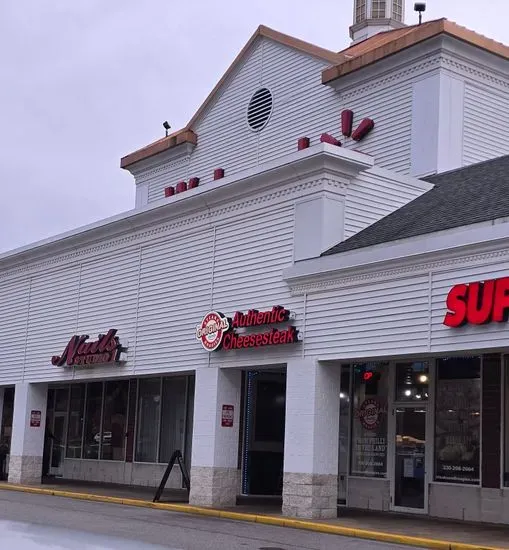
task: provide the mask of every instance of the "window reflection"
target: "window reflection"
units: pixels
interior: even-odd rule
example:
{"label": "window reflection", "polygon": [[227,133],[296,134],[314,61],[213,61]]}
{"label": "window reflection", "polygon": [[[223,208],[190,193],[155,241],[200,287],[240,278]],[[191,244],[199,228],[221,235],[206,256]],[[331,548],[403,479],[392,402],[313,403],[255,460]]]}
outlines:
{"label": "window reflection", "polygon": [[454,357],[437,360],[437,369],[435,436],[435,480],[475,484],[479,483],[480,459],[480,410],[481,398],[480,357]]}
{"label": "window reflection", "polygon": [[101,457],[104,460],[124,460],[125,456],[125,435],[126,431],[127,409],[129,384],[128,380],[107,382],[105,386],[105,393],[102,434]]}
{"label": "window reflection", "polygon": [[389,363],[365,363],[354,365],[353,408],[352,429],[351,474],[356,476],[371,477],[385,477],[387,469],[387,410],[389,370]]}
{"label": "window reflection", "polygon": [[396,400],[401,401],[416,402],[427,401],[429,397],[429,366],[427,362],[407,362],[396,364]]}

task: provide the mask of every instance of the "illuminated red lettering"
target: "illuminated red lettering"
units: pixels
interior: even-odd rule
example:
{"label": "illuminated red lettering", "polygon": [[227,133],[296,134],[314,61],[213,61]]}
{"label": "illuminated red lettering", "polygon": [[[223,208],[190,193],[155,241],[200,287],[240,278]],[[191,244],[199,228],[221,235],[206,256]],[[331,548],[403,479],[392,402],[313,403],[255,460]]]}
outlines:
{"label": "illuminated red lettering", "polygon": [[490,321],[493,304],[494,291],[495,287],[495,282],[494,280],[483,283],[478,282],[470,284],[468,290],[466,320],[471,324],[484,324]]}
{"label": "illuminated red lettering", "polygon": [[509,277],[497,279],[494,297],[493,310],[492,320],[496,322],[500,322],[507,321],[509,316]]}
{"label": "illuminated red lettering", "polygon": [[448,294],[446,304],[449,311],[446,314],[443,322],[445,325],[453,328],[462,326],[466,323],[467,305],[468,285],[464,284],[460,284],[453,287]]}
{"label": "illuminated red lettering", "polygon": [[509,320],[509,276],[499,279],[455,285],[448,293],[446,304],[448,310],[445,315],[443,323],[447,326],[455,328],[467,324],[480,325],[492,322],[505,322]]}

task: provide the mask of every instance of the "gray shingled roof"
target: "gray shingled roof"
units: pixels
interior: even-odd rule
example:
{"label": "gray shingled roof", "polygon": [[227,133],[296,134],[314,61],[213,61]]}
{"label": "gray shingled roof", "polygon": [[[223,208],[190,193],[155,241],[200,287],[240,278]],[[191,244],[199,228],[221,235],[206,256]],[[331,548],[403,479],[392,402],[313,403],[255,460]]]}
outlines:
{"label": "gray shingled roof", "polygon": [[336,245],[322,254],[322,256],[334,254],[416,236],[505,217],[509,215],[509,155],[422,179],[435,184],[434,188],[387,216],[348,239]]}

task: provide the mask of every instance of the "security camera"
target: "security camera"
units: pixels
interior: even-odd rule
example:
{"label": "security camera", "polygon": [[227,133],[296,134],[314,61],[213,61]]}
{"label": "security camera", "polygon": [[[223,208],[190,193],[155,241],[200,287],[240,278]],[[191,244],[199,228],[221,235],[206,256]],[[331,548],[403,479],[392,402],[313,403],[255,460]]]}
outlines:
{"label": "security camera", "polygon": [[414,10],[417,12],[421,13],[425,11],[426,11],[426,3],[424,2],[416,2],[414,5]]}
{"label": "security camera", "polygon": [[164,126],[166,136],[168,136],[168,133],[171,127],[167,120],[163,122],[163,128]]}

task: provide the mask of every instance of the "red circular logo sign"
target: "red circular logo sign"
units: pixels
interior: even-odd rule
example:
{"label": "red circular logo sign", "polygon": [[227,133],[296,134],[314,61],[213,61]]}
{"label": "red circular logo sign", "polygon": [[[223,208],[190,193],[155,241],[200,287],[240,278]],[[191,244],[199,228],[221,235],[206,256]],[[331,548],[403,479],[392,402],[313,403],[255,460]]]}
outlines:
{"label": "red circular logo sign", "polygon": [[373,431],[377,429],[381,423],[382,417],[385,411],[383,405],[378,400],[370,398],[364,401],[358,410],[357,415],[363,427],[367,430]]}
{"label": "red circular logo sign", "polygon": [[196,328],[196,338],[201,341],[203,347],[209,352],[219,349],[222,343],[224,334],[230,329],[230,324],[228,318],[221,313],[212,311],[207,314]]}

